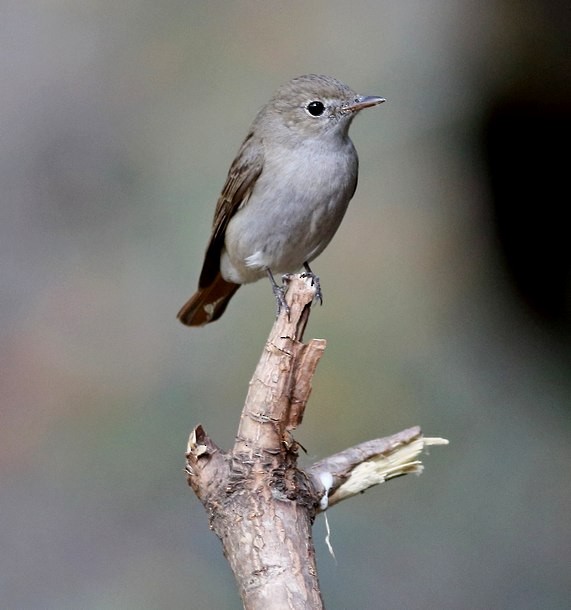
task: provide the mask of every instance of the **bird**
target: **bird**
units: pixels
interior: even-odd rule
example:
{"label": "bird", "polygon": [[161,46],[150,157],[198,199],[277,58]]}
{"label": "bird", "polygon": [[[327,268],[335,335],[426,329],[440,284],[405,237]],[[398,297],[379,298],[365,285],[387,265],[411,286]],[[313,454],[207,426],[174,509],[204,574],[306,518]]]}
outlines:
{"label": "bird", "polygon": [[303,267],[316,286],[316,297],[322,302],[320,282],[309,265],[328,245],[338,228],[357,186],[358,170],[358,155],[348,133],[352,120],[362,110],[380,104],[386,100],[380,96],[360,95],[334,77],[317,74],[308,74],[294,78],[277,89],[267,104],[259,110],[231,166],[216,206],[210,239],[207,246],[196,292],[178,312],[177,318],[186,326],[201,326],[219,319],[240,286],[268,276],[280,310],[285,307],[284,288],[275,282],[274,275],[295,273]]}

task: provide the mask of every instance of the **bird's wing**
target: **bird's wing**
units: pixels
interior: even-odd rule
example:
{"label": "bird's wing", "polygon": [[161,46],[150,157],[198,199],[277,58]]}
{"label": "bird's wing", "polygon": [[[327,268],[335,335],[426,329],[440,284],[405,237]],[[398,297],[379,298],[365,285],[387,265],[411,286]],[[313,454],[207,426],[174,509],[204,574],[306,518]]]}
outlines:
{"label": "bird's wing", "polygon": [[229,222],[239,208],[246,204],[263,169],[263,153],[260,141],[253,139],[253,133],[251,130],[246,137],[236,157],[229,170],[225,185],[218,200],[214,216],[212,233],[210,241],[207,247],[198,287],[203,288],[210,285],[215,279],[220,269],[220,256],[224,243],[226,229]]}

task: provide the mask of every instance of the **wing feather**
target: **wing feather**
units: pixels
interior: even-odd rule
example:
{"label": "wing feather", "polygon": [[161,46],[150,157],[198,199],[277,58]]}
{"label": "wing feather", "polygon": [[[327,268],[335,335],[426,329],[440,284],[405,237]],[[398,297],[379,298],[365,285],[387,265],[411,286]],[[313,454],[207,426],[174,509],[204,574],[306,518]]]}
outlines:
{"label": "wing feather", "polygon": [[217,204],[214,216],[211,239],[207,247],[198,287],[203,288],[208,286],[215,280],[220,268],[220,257],[224,242],[227,225],[239,208],[246,204],[263,169],[263,155],[261,142],[253,137],[253,131],[249,131],[236,157],[229,170],[228,175]]}

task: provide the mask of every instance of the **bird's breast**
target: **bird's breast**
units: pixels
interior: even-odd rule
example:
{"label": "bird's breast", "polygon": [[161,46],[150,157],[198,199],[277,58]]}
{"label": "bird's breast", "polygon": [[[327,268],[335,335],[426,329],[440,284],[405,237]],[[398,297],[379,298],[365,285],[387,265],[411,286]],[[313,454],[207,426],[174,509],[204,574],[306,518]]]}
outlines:
{"label": "bird's breast", "polygon": [[351,142],[347,140],[342,146],[303,145],[293,149],[275,147],[265,154],[263,170],[248,200],[231,219],[226,231],[225,248],[221,262],[223,275],[228,280],[243,283],[257,279],[269,268],[276,273],[294,272],[320,254],[336,232],[355,189],[357,174],[357,156]]}

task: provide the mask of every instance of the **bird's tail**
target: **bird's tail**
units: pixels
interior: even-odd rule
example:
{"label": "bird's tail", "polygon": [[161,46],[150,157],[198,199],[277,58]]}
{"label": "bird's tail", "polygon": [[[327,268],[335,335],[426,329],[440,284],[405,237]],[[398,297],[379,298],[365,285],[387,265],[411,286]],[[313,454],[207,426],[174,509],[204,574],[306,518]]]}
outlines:
{"label": "bird's tail", "polygon": [[226,308],[229,301],[238,289],[240,285],[225,281],[218,272],[213,282],[207,286],[199,288],[195,294],[190,298],[177,314],[178,319],[184,324],[188,326],[202,326],[216,320],[222,315]]}

